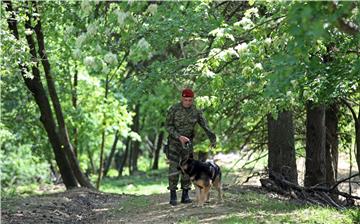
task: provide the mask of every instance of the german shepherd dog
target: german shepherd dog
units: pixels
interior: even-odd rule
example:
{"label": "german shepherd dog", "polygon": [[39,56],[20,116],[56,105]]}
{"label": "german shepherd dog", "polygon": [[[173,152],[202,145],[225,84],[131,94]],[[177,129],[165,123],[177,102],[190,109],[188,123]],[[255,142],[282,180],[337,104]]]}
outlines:
{"label": "german shepherd dog", "polygon": [[223,200],[222,192],[221,175],[221,171],[219,166],[212,161],[201,162],[192,158],[188,158],[181,160],[178,168],[182,173],[190,176],[190,179],[195,186],[197,202],[199,206],[203,206],[204,202],[209,200],[209,191],[212,185],[215,187],[218,192],[218,198],[220,202]]}

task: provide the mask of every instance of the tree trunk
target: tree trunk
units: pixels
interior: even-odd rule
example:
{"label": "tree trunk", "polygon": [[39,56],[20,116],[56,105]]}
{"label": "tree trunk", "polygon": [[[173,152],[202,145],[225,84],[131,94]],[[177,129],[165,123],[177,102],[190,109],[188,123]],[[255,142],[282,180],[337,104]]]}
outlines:
{"label": "tree trunk", "polygon": [[[46,53],[45,46],[44,37],[42,31],[41,22],[40,18],[36,18],[37,23],[34,28],[35,33],[37,38],[39,50],[38,50],[45,73],[49,94],[53,105],[59,127],[59,136],[64,150],[69,160],[72,169],[77,180],[81,186],[89,188],[94,188],[90,182],[83,173],[80,168],[78,160],[77,160],[72,146],[70,142],[61,106],[56,90],[54,81],[51,72],[51,67]],[[37,3],[33,2],[34,7],[37,13]],[[26,28],[31,29],[31,26]],[[30,15],[28,15],[30,20]]]}
{"label": "tree trunk", "polygon": [[161,130],[158,136],[157,144],[154,155],[154,160],[152,168],[153,170],[157,170],[159,166],[158,165],[159,161],[160,151],[162,147],[163,143],[164,132],[165,131]]}
{"label": "tree trunk", "polygon": [[113,144],[109,155],[105,163],[104,171],[103,175],[104,177],[106,176],[108,171],[109,171],[111,163],[115,153],[117,144],[119,137],[118,133],[119,133],[118,129],[115,134],[115,136]]}
{"label": "tree trunk", "polygon": [[86,148],[86,151],[89,159],[90,161],[91,171],[94,175],[96,173],[96,169],[92,153],[89,148]]}
{"label": "tree trunk", "polygon": [[269,176],[272,180],[275,174],[281,174],[287,180],[296,184],[298,183],[297,172],[296,158],[294,142],[294,130],[292,112],[290,111],[283,111],[278,114],[277,120],[274,119],[270,113],[267,117],[268,123],[268,162]]}
{"label": "tree trunk", "polygon": [[[138,158],[140,151],[140,142],[138,141],[131,141],[134,142],[130,145],[132,145],[131,150],[131,158],[130,156],[131,162],[131,170],[130,168],[131,174],[132,174],[137,171],[138,171],[138,167],[137,164]],[[133,130],[132,131],[137,133],[140,134],[140,105],[138,102],[135,107],[135,112],[136,114],[134,118]]]}
{"label": "tree trunk", "polygon": [[[103,170],[103,161],[104,153],[105,141],[106,121],[106,115],[104,112],[103,126],[102,137],[100,149],[100,155],[99,168],[97,181],[96,186],[97,189],[99,189],[102,176]],[[108,96],[109,86],[109,72],[106,76],[105,85],[105,90],[104,103],[106,103],[106,100]]]}
{"label": "tree trunk", "polygon": [[338,146],[339,142],[338,137],[338,113],[339,109],[337,104],[332,104],[326,109],[325,114],[326,136],[326,153],[325,151],[326,157],[326,182],[329,186],[333,186],[336,183],[337,179],[338,154]]}
{"label": "tree trunk", "polygon": [[325,156],[325,143],[326,139],[325,122],[325,107],[322,105],[313,105],[313,103],[309,101],[307,104],[307,111],[306,134],[306,147],[305,176],[304,183],[305,187],[313,186],[318,184],[322,184],[326,182]]}
{"label": "tree trunk", "polygon": [[[359,174],[360,172],[360,120],[358,120],[356,126],[356,149],[357,149],[356,154],[356,158],[358,169]],[[359,115],[360,117],[360,114]]]}
{"label": "tree trunk", "polygon": [[[77,109],[77,94],[78,76],[78,72],[77,68],[75,68],[75,72],[73,80],[72,97],[72,104],[75,110]],[[77,158],[78,156],[78,131],[76,127],[74,127],[73,132],[74,132],[73,136],[74,140],[74,152]]]}
{"label": "tree trunk", "polygon": [[353,117],[355,125],[355,141],[356,149],[355,153],[357,165],[358,166],[358,170],[360,173],[360,105],[359,107],[358,116],[355,111],[350,104],[350,103],[345,100],[343,100],[343,103],[347,106],[351,113]]}
{"label": "tree trunk", "polygon": [[123,159],[118,169],[118,177],[121,177],[125,166],[126,166],[126,163],[128,156],[130,148],[131,140],[129,136],[126,141],[126,142],[125,146],[126,144],[125,153],[124,151],[123,156],[122,160]]}
{"label": "tree trunk", "polygon": [[355,132],[356,136],[355,141],[356,139],[356,147],[357,149],[356,154],[356,158],[359,174],[360,172],[360,105],[359,108],[357,119],[355,121]]}
{"label": "tree trunk", "polygon": [[103,165],[103,156],[104,152],[105,136],[105,129],[102,133],[102,139],[100,149],[100,161],[99,165],[98,176],[96,184],[96,188],[99,189],[101,180],[102,179]]}
{"label": "tree trunk", "polygon": [[[78,186],[77,181],[71,168],[68,160],[63,152],[61,142],[58,133],[56,132],[57,128],[55,122],[53,118],[49,100],[46,95],[45,90],[41,82],[40,72],[37,66],[37,60],[35,45],[34,41],[31,35],[26,35],[26,39],[29,46],[32,59],[36,64],[32,66],[32,70],[33,78],[29,78],[26,74],[28,69],[24,64],[20,63],[19,64],[22,76],[24,80],[25,84],[32,94],[39,108],[41,116],[40,119],[47,133],[50,142],[52,146],[57,164],[61,175],[65,185],[67,189],[73,188]],[[17,21],[15,17],[15,11],[13,10],[11,2],[5,2],[6,7],[6,11],[10,13],[11,17],[7,19],[9,27],[13,34],[16,39],[19,40],[19,37],[17,25]],[[26,23],[26,29],[31,27],[29,19]]]}

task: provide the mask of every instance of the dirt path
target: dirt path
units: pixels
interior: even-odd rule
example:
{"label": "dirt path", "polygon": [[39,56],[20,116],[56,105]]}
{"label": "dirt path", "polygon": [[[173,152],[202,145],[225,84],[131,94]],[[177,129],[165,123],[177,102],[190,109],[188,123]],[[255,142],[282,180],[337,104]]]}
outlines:
{"label": "dirt path", "polygon": [[[31,224],[50,223],[153,223],[159,224],[178,223],[226,223],[225,220],[232,216],[240,217],[243,223],[274,223],[269,220],[276,216],[276,223],[282,222],[287,223],[307,223],[312,221],[307,219],[309,215],[307,211],[304,212],[302,220],[307,220],[304,222],[297,220],[293,222],[289,222],[301,212],[304,206],[295,201],[289,201],[274,194],[266,192],[258,186],[253,186],[259,183],[258,178],[254,178],[249,181],[247,186],[242,186],[238,185],[225,187],[225,200],[222,204],[215,201],[216,192],[211,192],[211,201],[202,208],[196,207],[192,204],[183,204],[173,207],[168,204],[169,198],[168,193],[164,194],[156,194],[145,196],[126,195],[97,192],[82,188],[56,193],[38,196],[8,198],[2,199],[1,206],[1,223],[27,223]],[[225,178],[224,183],[229,184],[234,184],[238,176],[246,178],[248,175],[240,174],[232,174]],[[343,214],[332,212],[333,216],[330,220],[340,220],[335,223],[342,223]],[[194,191],[191,191],[191,197],[195,198]],[[360,192],[360,188],[354,189],[354,192]],[[46,193],[51,189],[44,189]],[[182,195],[178,191],[178,198]]]}
{"label": "dirt path", "polygon": [[[161,194],[146,196],[122,195],[96,192],[81,188],[64,192],[40,196],[35,196],[24,198],[20,198],[6,199],[2,201],[1,223],[95,223],[174,223],[190,221],[195,218],[203,223],[213,223],[230,213],[239,209],[235,204],[237,200],[228,196],[224,203],[217,203],[215,199],[211,199],[210,203],[206,205],[202,208],[196,207],[192,204],[183,204],[173,207],[168,204],[168,194]],[[194,198],[194,191],[190,194]],[[245,191],[245,189],[237,189],[241,191]]]}

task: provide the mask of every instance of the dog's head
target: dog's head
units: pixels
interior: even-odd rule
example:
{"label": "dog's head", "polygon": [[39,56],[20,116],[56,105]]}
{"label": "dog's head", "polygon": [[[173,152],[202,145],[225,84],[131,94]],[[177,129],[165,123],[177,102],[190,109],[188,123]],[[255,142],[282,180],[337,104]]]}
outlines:
{"label": "dog's head", "polygon": [[180,171],[184,174],[189,174],[189,170],[190,171],[194,161],[193,158],[184,158],[186,159],[182,159],[179,164],[177,168]]}

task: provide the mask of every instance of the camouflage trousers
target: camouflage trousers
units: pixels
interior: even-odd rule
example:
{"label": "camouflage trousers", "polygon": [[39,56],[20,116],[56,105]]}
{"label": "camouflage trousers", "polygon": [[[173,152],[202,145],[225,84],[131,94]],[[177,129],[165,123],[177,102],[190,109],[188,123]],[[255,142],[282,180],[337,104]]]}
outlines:
{"label": "camouflage trousers", "polygon": [[168,179],[169,183],[168,189],[171,190],[178,190],[177,186],[179,181],[179,177],[181,176],[181,189],[191,189],[191,183],[190,178],[189,176],[185,174],[186,175],[181,174],[177,168],[181,160],[185,158],[190,156],[191,158],[193,155],[193,151],[192,149],[188,150],[183,148],[180,142],[173,140],[169,140],[168,148],[167,157],[169,161]]}

